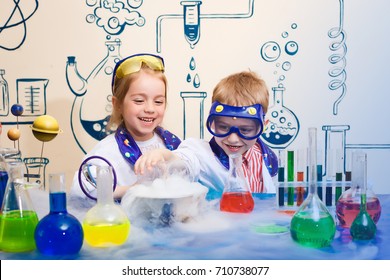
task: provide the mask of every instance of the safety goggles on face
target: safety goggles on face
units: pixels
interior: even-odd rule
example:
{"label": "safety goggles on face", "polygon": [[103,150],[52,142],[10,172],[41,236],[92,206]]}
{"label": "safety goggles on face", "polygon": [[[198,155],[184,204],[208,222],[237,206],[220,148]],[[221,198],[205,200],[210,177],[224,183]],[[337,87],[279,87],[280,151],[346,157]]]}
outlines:
{"label": "safety goggles on face", "polygon": [[258,104],[247,106],[237,107],[224,104],[215,101],[212,105],[207,121],[207,128],[211,134],[217,137],[225,137],[233,133],[237,133],[242,139],[251,140],[258,138],[263,131],[263,126],[264,114],[262,106]]}
{"label": "safety goggles on face", "polygon": [[112,87],[114,84],[115,78],[122,78],[127,75],[138,72],[141,68],[143,62],[150,68],[154,70],[160,71],[164,72],[164,61],[162,57],[156,55],[150,54],[137,54],[125,58],[119,61],[116,65],[113,72],[112,83]]}

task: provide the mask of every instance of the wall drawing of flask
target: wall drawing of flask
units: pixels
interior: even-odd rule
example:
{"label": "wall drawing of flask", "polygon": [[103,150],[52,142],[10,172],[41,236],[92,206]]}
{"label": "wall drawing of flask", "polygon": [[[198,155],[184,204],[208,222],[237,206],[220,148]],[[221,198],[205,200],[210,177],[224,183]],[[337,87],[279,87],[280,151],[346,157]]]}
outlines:
{"label": "wall drawing of flask", "polygon": [[285,88],[282,86],[272,87],[273,93],[273,104],[268,110],[266,119],[270,122],[266,126],[266,128],[261,137],[270,147],[275,148],[285,148],[291,144],[297,136],[299,131],[299,122],[295,114],[289,109],[283,105],[283,95]]}
{"label": "wall drawing of flask", "polygon": [[[105,57],[96,65],[86,79],[79,72],[77,66],[76,58],[73,56],[68,57],[66,68],[66,77],[69,88],[75,96],[71,112],[71,122],[72,132],[79,146],[84,153],[92,148],[97,142],[105,137],[111,131],[106,131],[106,125],[112,110],[112,106],[111,101],[112,97],[111,92],[111,76],[116,63],[121,60],[120,51],[121,40],[117,39],[113,41],[106,41],[107,53]],[[105,98],[98,97],[99,94],[108,94]]]}
{"label": "wall drawing of flask", "polygon": [[0,116],[7,116],[9,113],[9,91],[8,84],[4,77],[5,73],[5,71],[4,69],[0,69]]}
{"label": "wall drawing of flask", "polygon": [[182,1],[181,4],[183,6],[184,24],[184,31],[185,37],[191,48],[193,49],[198,42],[200,37],[200,16],[199,18],[201,1]]}

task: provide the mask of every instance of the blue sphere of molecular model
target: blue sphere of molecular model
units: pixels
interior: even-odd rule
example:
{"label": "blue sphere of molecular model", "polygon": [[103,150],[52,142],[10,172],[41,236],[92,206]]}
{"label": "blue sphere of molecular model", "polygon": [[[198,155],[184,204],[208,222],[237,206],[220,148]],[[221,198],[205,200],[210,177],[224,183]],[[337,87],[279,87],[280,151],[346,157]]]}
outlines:
{"label": "blue sphere of molecular model", "polygon": [[21,116],[23,114],[24,110],[23,106],[19,104],[16,104],[12,105],[11,109],[11,113],[15,116]]}

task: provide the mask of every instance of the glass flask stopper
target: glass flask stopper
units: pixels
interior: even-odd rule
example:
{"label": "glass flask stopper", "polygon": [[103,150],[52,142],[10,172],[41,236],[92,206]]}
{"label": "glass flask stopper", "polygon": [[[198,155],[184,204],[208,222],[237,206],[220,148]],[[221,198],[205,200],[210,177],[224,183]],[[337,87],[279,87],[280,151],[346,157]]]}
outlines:
{"label": "glass flask stopper", "polygon": [[21,162],[16,161],[8,163],[8,178],[7,185],[2,206],[2,212],[0,216],[0,246],[2,251],[9,252],[20,252],[31,251],[36,248],[34,237],[34,233],[36,226],[38,223],[38,217],[32,206],[32,203],[25,185],[24,176],[25,165]]}
{"label": "glass flask stopper", "polygon": [[[344,228],[350,228],[354,220],[360,211],[361,205],[361,201],[363,190],[363,186],[362,182],[364,182],[363,175],[365,171],[364,166],[361,161],[362,152],[356,151],[352,151],[352,164],[351,168],[352,170],[351,174],[352,178],[352,187],[342,193],[336,204],[336,214],[338,221],[338,225]],[[371,218],[376,225],[379,220],[381,215],[381,205],[379,200],[375,193],[366,185],[365,194],[367,211]]]}
{"label": "glass flask stopper", "polygon": [[126,242],[130,231],[130,221],[122,208],[118,205],[114,203],[112,186],[113,184],[113,176],[112,167],[107,165],[105,165],[96,167],[97,175],[96,179],[97,187],[97,203],[87,212],[82,224],[84,232],[85,241],[91,246],[96,247],[108,247],[121,245]]}
{"label": "glass flask stopper", "polygon": [[353,239],[358,240],[369,240],[375,237],[376,231],[376,224],[372,219],[367,211],[367,202],[366,198],[367,182],[367,155],[362,152],[356,155],[356,162],[360,167],[361,172],[353,176],[357,177],[356,182],[362,188],[361,195],[360,210],[355,219],[354,219],[350,228],[350,233]]}
{"label": "glass flask stopper", "polygon": [[225,186],[223,192],[222,197],[220,203],[220,210],[226,212],[243,213],[247,213],[251,212],[254,208],[254,202],[249,186],[248,182],[244,175],[242,167],[242,155],[238,153],[234,153],[229,155],[229,175]]}
{"label": "glass flask stopper", "polygon": [[81,223],[74,216],[67,212],[66,193],[65,174],[61,173],[54,174],[49,174],[49,194],[50,210],[49,214],[42,218],[36,227],[34,235],[37,249],[43,254],[52,255],[62,255],[75,254],[79,252],[82,246],[84,237]]}
{"label": "glass flask stopper", "polygon": [[308,247],[319,248],[330,245],[334,238],[336,228],[335,221],[324,204],[318,196],[317,191],[317,134],[317,128],[309,128],[309,141],[308,156],[309,172],[308,176],[309,184],[309,191],[308,195],[292,218],[290,226],[290,231],[292,239],[301,244]]}

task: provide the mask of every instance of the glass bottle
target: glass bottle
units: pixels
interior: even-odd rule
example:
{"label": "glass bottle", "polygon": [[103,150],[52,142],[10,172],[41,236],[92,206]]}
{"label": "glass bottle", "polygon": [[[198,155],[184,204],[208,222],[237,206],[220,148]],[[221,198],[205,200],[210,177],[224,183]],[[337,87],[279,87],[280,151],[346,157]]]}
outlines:
{"label": "glass bottle", "polygon": [[220,211],[239,213],[247,213],[251,212],[254,208],[254,202],[249,186],[248,182],[244,175],[242,167],[242,155],[238,153],[234,153],[229,155],[229,175],[225,186],[223,192],[222,197],[220,203]]}
{"label": "glass bottle", "polygon": [[5,71],[4,69],[0,69],[0,116],[7,116],[9,113],[9,91],[8,84],[4,77],[5,73]]}
{"label": "glass bottle", "polygon": [[336,228],[335,221],[324,204],[317,195],[317,161],[316,157],[317,147],[317,142],[316,138],[317,128],[309,128],[309,146],[308,153],[309,175],[309,194],[298,209],[291,220],[290,231],[292,239],[305,246],[317,248],[325,247],[330,245],[334,238]]}
{"label": "glass bottle", "polygon": [[[354,220],[360,211],[362,193],[363,187],[362,189],[361,179],[364,173],[364,168],[360,162],[361,151],[353,151],[352,154],[351,173],[352,185],[349,189],[343,192],[336,204],[336,214],[338,221],[339,226],[346,228],[350,228]],[[381,205],[379,200],[375,193],[370,188],[366,188],[366,203],[367,211],[376,225],[379,220],[381,215]]]}
{"label": "glass bottle", "polygon": [[261,136],[267,145],[273,148],[279,148],[277,149],[285,148],[291,144],[297,136],[299,131],[299,123],[297,118],[295,114],[288,108],[283,105],[283,95],[285,88],[282,86],[272,87],[273,93],[273,105],[268,109],[267,118],[269,122],[264,132]]}
{"label": "glass bottle", "polygon": [[67,212],[66,195],[65,176],[63,173],[49,174],[49,186],[50,210],[49,214],[42,218],[36,227],[34,235],[37,249],[43,254],[52,255],[62,255],[75,254],[79,252],[83,243],[83,230],[81,224],[77,219],[77,218]]}
{"label": "glass bottle", "polygon": [[7,186],[2,206],[2,212],[0,218],[0,232],[1,250],[8,252],[18,252],[31,251],[36,248],[34,237],[34,232],[38,221],[38,217],[32,206],[31,200],[25,187],[24,176],[25,165],[21,162],[10,162],[8,165],[8,179]]}
{"label": "glass bottle", "polygon": [[97,204],[94,206],[87,212],[82,224],[84,232],[85,241],[91,246],[96,247],[108,247],[122,245],[127,240],[130,230],[130,223],[123,209],[118,205],[114,203],[112,186],[113,184],[113,175],[111,166],[97,166]]}
{"label": "glass bottle", "polygon": [[362,173],[358,174],[357,184],[362,187],[361,198],[360,210],[358,214],[352,223],[350,230],[351,235],[353,239],[362,240],[369,240],[375,237],[376,231],[376,226],[374,222],[370,216],[367,211],[366,199],[367,179],[367,155],[363,152],[358,155],[357,161],[361,167]]}

